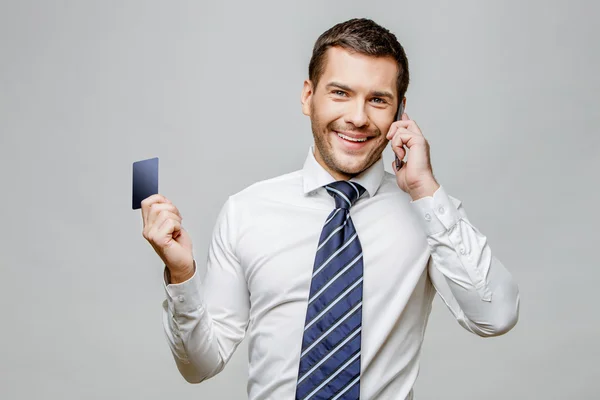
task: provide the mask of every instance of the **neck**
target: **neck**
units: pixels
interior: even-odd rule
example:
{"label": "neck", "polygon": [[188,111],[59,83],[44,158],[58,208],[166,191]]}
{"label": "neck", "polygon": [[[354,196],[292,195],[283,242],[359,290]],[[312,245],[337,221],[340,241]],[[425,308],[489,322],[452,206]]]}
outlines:
{"label": "neck", "polygon": [[315,159],[332,177],[336,180],[349,180],[358,174],[348,174],[341,171],[330,168],[325,162],[321,156],[320,152],[314,146],[313,156],[314,154]]}

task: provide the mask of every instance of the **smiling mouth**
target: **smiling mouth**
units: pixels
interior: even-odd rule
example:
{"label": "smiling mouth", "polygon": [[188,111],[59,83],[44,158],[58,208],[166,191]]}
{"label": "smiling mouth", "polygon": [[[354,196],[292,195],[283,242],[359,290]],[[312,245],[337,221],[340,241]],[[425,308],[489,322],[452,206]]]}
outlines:
{"label": "smiling mouth", "polygon": [[361,138],[353,138],[351,137],[338,132],[335,132],[338,136],[339,137],[343,139],[348,141],[357,143],[366,142],[371,137]]}

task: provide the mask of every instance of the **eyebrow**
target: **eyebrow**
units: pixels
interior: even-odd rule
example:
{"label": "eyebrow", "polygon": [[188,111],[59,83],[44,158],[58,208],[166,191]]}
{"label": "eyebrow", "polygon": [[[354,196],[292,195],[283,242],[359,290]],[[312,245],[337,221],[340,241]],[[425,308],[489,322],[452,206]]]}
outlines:
{"label": "eyebrow", "polygon": [[[382,97],[387,98],[391,100],[395,100],[393,94],[387,91],[373,91],[369,94],[376,97]],[[336,82],[330,82],[325,86],[328,87],[336,87],[349,92],[354,92],[349,86]]]}

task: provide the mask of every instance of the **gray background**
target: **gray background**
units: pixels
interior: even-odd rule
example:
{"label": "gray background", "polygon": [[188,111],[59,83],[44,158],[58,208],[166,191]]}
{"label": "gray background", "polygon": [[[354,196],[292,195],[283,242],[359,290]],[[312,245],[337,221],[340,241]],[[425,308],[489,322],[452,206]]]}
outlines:
{"label": "gray background", "polygon": [[[244,399],[247,373],[245,343],[220,375],[199,385],[188,385],[176,370],[161,326],[162,262],[142,236],[141,212],[131,210],[131,163],[137,160],[160,156],[160,191],[180,208],[199,260],[204,260],[216,215],[227,196],[255,182],[300,168],[312,141],[309,119],[300,112],[300,94],[314,40],[327,28],[350,17],[367,16],[394,31],[408,53],[412,76],[406,112],[418,122],[431,145],[434,173],[451,194],[463,201],[473,223],[487,235],[493,250],[517,279],[522,293],[520,323],[504,337],[482,339],[462,329],[437,297],[426,336],[415,399],[598,399],[600,317],[594,292],[600,278],[598,254],[600,144],[598,114],[600,57],[597,3],[570,1],[370,1],[175,2],[159,1],[26,1],[0,2],[0,249],[2,322],[0,332],[0,398],[5,399],[176,399]],[[384,154],[388,171],[392,155],[389,147]]]}

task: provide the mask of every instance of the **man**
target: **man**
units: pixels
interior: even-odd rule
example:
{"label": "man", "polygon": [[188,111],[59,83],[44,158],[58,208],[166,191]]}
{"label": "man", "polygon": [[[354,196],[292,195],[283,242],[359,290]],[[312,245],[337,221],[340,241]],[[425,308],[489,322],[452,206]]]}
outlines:
{"label": "man", "polygon": [[[220,373],[244,336],[249,340],[249,371],[248,396],[253,399],[411,399],[419,367],[421,345],[435,292],[439,294],[462,327],[480,336],[498,336],[510,330],[518,320],[519,290],[504,266],[492,255],[485,236],[470,223],[460,201],[448,195],[434,177],[429,158],[429,145],[416,123],[404,114],[396,121],[398,109],[403,107],[410,74],[404,50],[392,33],[368,19],[352,19],[328,29],[316,42],[301,96],[303,113],[310,117],[314,141],[302,170],[257,183],[228,198],[218,217],[209,249],[207,271],[203,280],[196,272],[191,239],[181,225],[180,211],[164,196],[153,195],[142,202],[143,233],[165,264],[164,328],[179,371],[188,382],[198,383]],[[396,175],[384,171],[381,154],[389,140],[397,158],[393,166]]]}

